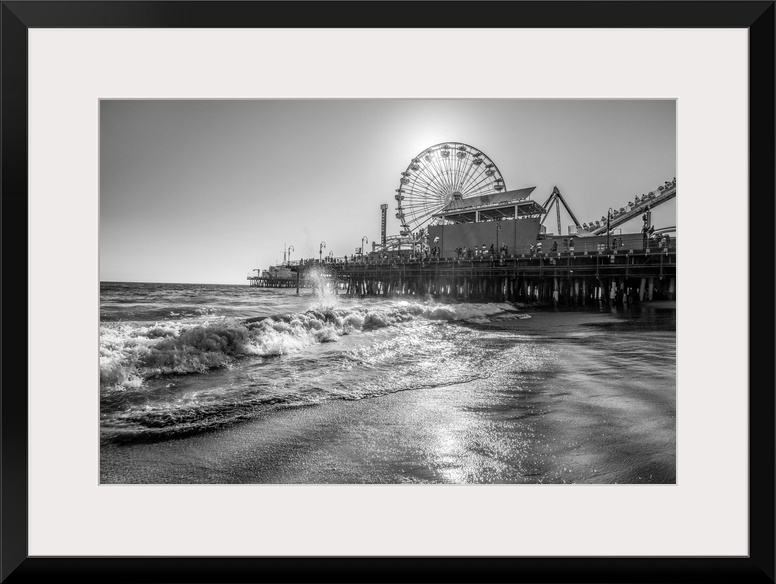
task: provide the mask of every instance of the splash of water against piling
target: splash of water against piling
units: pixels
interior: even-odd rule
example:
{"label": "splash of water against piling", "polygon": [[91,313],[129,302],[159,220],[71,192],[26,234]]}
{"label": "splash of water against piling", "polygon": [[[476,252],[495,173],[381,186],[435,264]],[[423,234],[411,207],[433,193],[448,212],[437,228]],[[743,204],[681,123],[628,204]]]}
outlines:
{"label": "splash of water against piling", "polygon": [[306,271],[305,277],[306,281],[312,288],[313,295],[322,300],[328,301],[335,301],[338,294],[338,283],[335,276],[321,266],[316,265]]}

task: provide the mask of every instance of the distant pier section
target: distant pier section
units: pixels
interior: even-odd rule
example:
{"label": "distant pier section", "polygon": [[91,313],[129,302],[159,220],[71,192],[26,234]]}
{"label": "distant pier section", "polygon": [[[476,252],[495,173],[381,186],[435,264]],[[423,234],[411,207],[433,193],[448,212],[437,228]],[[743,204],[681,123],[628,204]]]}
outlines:
{"label": "distant pier section", "polygon": [[286,252],[284,249],[284,263],[279,265],[273,266],[266,270],[255,269],[256,275],[248,275],[249,286],[254,287],[289,288],[298,286],[298,270],[296,264],[292,265],[286,258]]}
{"label": "distant pier section", "polygon": [[271,278],[259,276],[249,276],[248,278],[249,286],[253,287],[286,288],[293,288],[297,286],[296,281],[296,276],[292,279],[285,279]]}

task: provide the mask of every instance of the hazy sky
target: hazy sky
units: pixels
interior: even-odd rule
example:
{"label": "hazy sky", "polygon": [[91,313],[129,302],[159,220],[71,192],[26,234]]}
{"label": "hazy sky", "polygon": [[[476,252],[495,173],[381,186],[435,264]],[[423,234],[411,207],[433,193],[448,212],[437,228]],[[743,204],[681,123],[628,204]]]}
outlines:
{"label": "hazy sky", "polygon": [[[676,112],[675,101],[594,100],[373,100],[102,101],[100,111],[100,280],[125,281],[243,284],[249,271],[282,261],[284,245],[294,246],[291,258],[318,257],[320,241],[337,256],[353,254],[365,235],[370,243],[380,237],[380,203],[389,204],[388,234],[397,234],[400,228],[395,215],[395,190],[411,159],[427,147],[445,141],[466,143],[484,152],[498,167],[509,190],[536,186],[532,198],[543,204],[556,185],[581,223],[592,221],[676,176]],[[677,225],[675,200],[655,209],[652,217],[657,227]],[[545,222],[549,231],[557,231],[554,213]],[[624,232],[640,230],[640,219],[624,228]],[[563,213],[563,232],[573,222]]]}

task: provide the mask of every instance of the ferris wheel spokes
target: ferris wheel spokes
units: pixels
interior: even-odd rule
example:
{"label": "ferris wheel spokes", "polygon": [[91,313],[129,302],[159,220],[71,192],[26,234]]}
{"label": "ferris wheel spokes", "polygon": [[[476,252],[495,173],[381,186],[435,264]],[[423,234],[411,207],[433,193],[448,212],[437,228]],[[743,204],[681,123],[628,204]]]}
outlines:
{"label": "ferris wheel spokes", "polygon": [[418,232],[433,220],[433,216],[455,197],[468,198],[476,196],[495,193],[505,189],[504,181],[494,162],[480,150],[465,144],[456,142],[439,143],[424,150],[412,160],[402,175],[396,196],[397,204],[396,218],[400,220],[404,233]]}

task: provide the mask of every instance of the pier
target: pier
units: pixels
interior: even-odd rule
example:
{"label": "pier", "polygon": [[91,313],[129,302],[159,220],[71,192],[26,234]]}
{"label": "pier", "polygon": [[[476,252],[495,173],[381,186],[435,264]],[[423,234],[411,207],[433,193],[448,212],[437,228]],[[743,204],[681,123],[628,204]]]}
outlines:
{"label": "pier", "polygon": [[293,288],[297,287],[297,283],[296,278],[289,279],[285,278],[279,278],[255,276],[249,276],[248,278],[249,286],[253,287],[286,288]]}
{"label": "pier", "polygon": [[583,305],[588,302],[622,298],[626,301],[674,300],[676,296],[676,250],[674,241],[674,247],[637,250],[606,250],[599,252],[567,252],[523,254],[507,257],[479,258],[365,258],[355,261],[336,260],[322,264],[314,260],[297,266],[300,282],[323,276],[331,282],[337,282],[335,289],[340,293],[364,296],[416,296],[465,301],[555,302],[571,305]]}
{"label": "pier", "polygon": [[[480,151],[462,143],[439,143],[417,155],[403,173],[395,197],[401,229],[398,236],[386,236],[386,204],[381,205],[381,243],[373,242],[371,253],[366,251],[367,236],[361,237],[361,246],[348,258],[323,257],[324,241],[320,243],[318,259],[302,259],[293,264],[284,257],[284,265],[269,268],[285,278],[248,277],[252,286],[313,287],[362,296],[412,296],[459,301],[552,302],[579,306],[589,301],[642,302],[657,299],[676,299],[676,247],[675,226],[654,227],[651,210],[677,197],[676,177],[608,212],[601,219],[580,224],[557,186],[543,205],[531,198],[536,186],[507,190],[497,166]],[[548,232],[545,222],[554,205],[557,233]],[[564,235],[560,213],[562,204],[573,221]],[[632,222],[641,216],[641,231],[623,232]]]}

